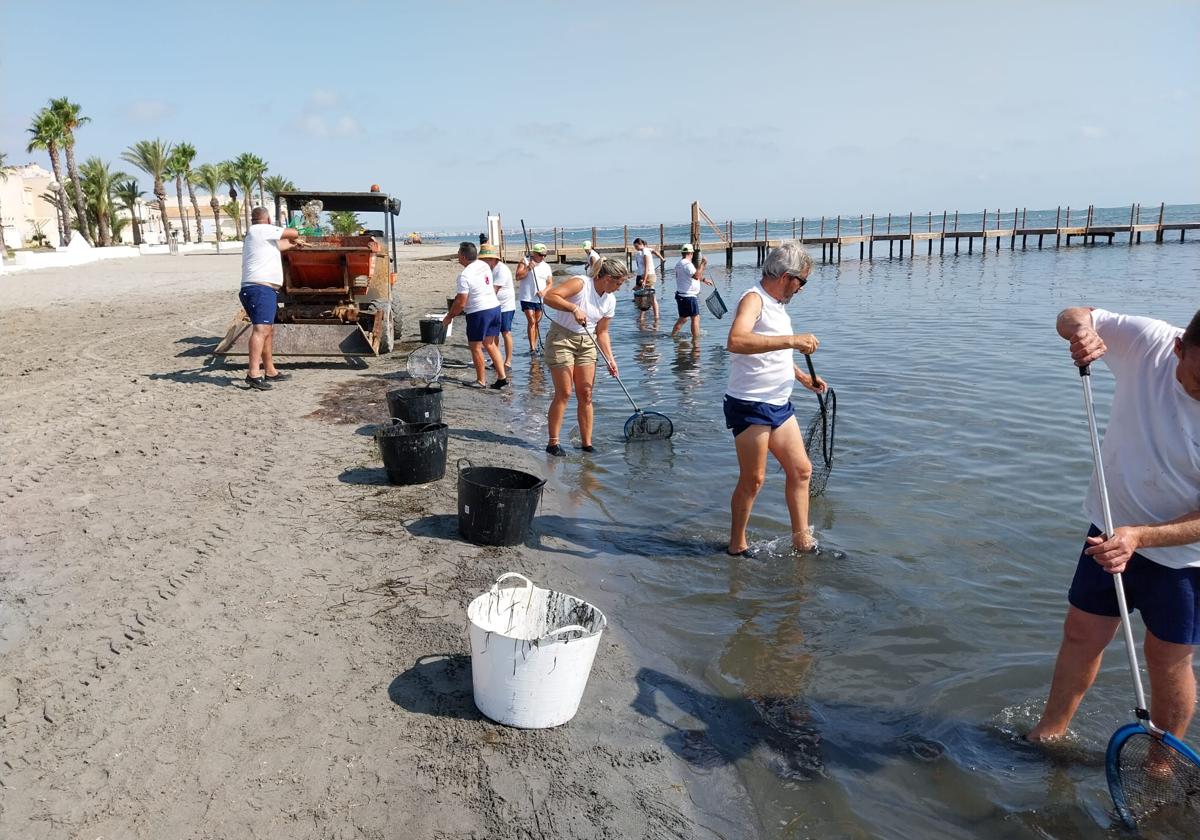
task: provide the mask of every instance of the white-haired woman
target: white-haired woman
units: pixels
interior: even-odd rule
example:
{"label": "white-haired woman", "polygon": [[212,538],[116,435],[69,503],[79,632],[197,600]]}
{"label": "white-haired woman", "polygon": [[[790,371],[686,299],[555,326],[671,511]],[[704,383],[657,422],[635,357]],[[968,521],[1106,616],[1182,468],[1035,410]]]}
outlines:
{"label": "white-haired woman", "polygon": [[630,274],[623,261],[599,258],[587,275],[572,277],[546,291],[543,300],[551,326],[545,342],[544,358],[550,368],[555,393],[548,411],[548,441],[546,453],[563,457],[566,453],[560,442],[561,429],[567,405],[573,390],[576,397],[578,420],[583,451],[592,452],[593,409],[592,402],[593,384],[599,349],[603,354],[610,374],[617,375],[618,369],[612,351],[609,325],[616,308],[615,293]]}
{"label": "white-haired woman", "polygon": [[815,542],[808,528],[809,486],[812,468],[790,399],[795,380],[816,393],[823,393],[828,385],[819,377],[812,378],[794,362],[794,350],[810,355],[820,346],[815,334],[794,334],[786,306],[807,283],[813,259],[799,243],[788,240],[771,251],[764,262],[761,281],[741,296],[726,344],[731,356],[728,384],[724,399],[725,422],[733,434],[740,475],[731,500],[731,528],[728,554],[736,556],[750,556],[746,530],[755,499],[765,479],[767,454],[772,454],[785,470],[785,491],[791,524],[793,546],[800,551],[812,550]]}

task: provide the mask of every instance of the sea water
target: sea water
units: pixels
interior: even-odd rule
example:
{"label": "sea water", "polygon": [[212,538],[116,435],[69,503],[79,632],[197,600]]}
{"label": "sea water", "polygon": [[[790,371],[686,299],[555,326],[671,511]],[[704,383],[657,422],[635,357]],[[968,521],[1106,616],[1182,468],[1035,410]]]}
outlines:
{"label": "sea water", "polygon": [[[724,343],[732,312],[720,323],[703,310],[700,342],[668,337],[675,309],[668,277],[658,331],[640,323],[626,286],[611,331],[622,378],[642,407],[669,414],[677,432],[667,443],[625,444],[620,431],[632,408],[604,371],[597,374],[595,455],[586,455],[564,434],[571,458],[547,459],[551,482],[569,513],[538,524],[586,559],[601,604],[635,641],[639,710],[671,727],[665,746],[686,763],[699,804],[719,814],[730,797],[750,800],[766,837],[1090,837],[1114,827],[1102,756],[1111,732],[1131,717],[1132,694],[1123,651],[1114,643],[1063,747],[1039,751],[1019,740],[1037,719],[1048,690],[1071,576],[1088,523],[1080,510],[1092,465],[1079,376],[1053,326],[1063,307],[1088,304],[1185,324],[1200,305],[1200,242],[1159,244],[1079,246],[966,254],[895,259],[816,264],[807,287],[789,304],[795,330],[821,338],[813,363],[838,394],[835,463],[826,494],[812,502],[811,518],[823,550],[816,556],[791,556],[782,477],[772,460],[750,524],[751,541],[764,550],[756,560],[727,558],[728,501],[738,470],[720,406],[730,363]],[[521,357],[513,374],[522,436],[541,446],[550,384],[544,366]],[[730,306],[759,276],[747,253],[732,269],[709,264],[709,274]],[[1112,376],[1101,363],[1093,376],[1102,426],[1112,391]],[[798,386],[793,399],[802,423],[817,409],[816,397]],[[575,424],[572,403],[563,432]]]}

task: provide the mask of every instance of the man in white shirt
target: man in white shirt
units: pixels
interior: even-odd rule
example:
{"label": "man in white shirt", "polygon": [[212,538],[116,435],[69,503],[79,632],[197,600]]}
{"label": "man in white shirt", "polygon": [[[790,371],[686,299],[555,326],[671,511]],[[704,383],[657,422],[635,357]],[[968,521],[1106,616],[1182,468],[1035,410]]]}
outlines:
{"label": "man in white shirt", "polygon": [[[635,252],[634,257],[635,292],[642,289],[648,289],[653,292],[657,277],[653,258],[657,258],[665,264],[665,258],[658,252],[650,247],[643,238],[637,237],[634,241]],[[660,311],[657,299],[657,294],[651,294],[654,325],[658,325],[660,318]],[[639,315],[639,324],[643,321],[646,310],[642,310]]]}
{"label": "man in white shirt", "polygon": [[239,299],[252,325],[249,341],[247,384],[252,390],[270,390],[271,382],[287,380],[291,375],[276,370],[272,355],[273,324],[276,316],[278,293],[283,284],[283,272],[281,252],[304,244],[297,230],[270,224],[270,215],[265,208],[257,207],[252,210],[250,227],[243,242],[241,287],[239,293]]}
{"label": "man in white shirt", "polygon": [[690,322],[693,341],[699,340],[699,308],[698,297],[702,284],[715,285],[704,276],[707,260],[703,257],[698,268],[693,264],[693,246],[689,243],[681,246],[681,257],[674,267],[677,288],[675,296],[678,312],[678,318],[672,330],[672,338],[676,337],[685,323]]}
{"label": "man in white shirt", "polygon": [[498,348],[501,320],[501,309],[493,284],[492,272],[487,263],[477,257],[481,255],[498,257],[498,253],[493,246],[487,245],[477,248],[472,242],[461,242],[458,252],[458,261],[463,270],[458,276],[454,301],[443,321],[447,327],[458,314],[465,314],[467,338],[476,373],[476,381],[467,385],[477,388],[486,388],[484,351],[491,357],[498,378],[491,387],[498,390],[508,386],[504,362]]}
{"label": "man in white shirt", "polygon": [[1071,359],[1081,367],[1103,358],[1117,380],[1111,413],[1101,448],[1115,533],[1105,537],[1097,478],[1093,475],[1084,509],[1092,523],[1068,594],[1069,606],[1048,700],[1042,718],[1026,737],[1037,742],[1060,739],[1100,668],[1103,652],[1120,625],[1113,574],[1121,572],[1129,607],[1141,613],[1146,632],[1143,647],[1151,689],[1151,719],[1158,726],[1183,739],[1196,703],[1196,683],[1192,665],[1194,648],[1200,639],[1200,311],[1185,330],[1157,320],[1084,307],[1064,309],[1057,319],[1057,333],[1070,343]]}
{"label": "man in white shirt", "polygon": [[516,308],[516,297],[513,274],[493,247],[483,246],[480,250],[479,258],[488,265],[492,272],[493,285],[500,305],[501,322],[500,327],[500,337],[503,342],[505,365],[503,376],[507,378],[507,372],[512,366],[511,362],[513,347],[511,332],[511,327]]}
{"label": "man in white shirt", "polygon": [[520,306],[527,320],[527,335],[531,356],[540,342],[540,323],[543,313],[543,298],[553,279],[552,270],[545,260],[547,249],[543,243],[535,243],[530,254],[518,267],[516,276],[520,283]]}
{"label": "man in white shirt", "polygon": [[588,276],[592,276],[595,268],[598,264],[601,258],[598,252],[594,250],[592,240],[586,240],[582,243],[582,247],[585,253],[587,261],[585,270]]}

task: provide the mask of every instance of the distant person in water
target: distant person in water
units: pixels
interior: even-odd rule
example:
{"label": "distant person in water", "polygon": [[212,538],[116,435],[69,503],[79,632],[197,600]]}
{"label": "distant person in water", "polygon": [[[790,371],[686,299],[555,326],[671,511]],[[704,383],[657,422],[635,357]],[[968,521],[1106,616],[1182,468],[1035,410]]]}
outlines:
{"label": "distant person in water", "polygon": [[768,452],[775,457],[785,471],[785,493],[791,522],[792,544],[799,551],[811,551],[816,543],[808,527],[809,489],[812,467],[790,400],[795,381],[817,394],[826,392],[827,384],[819,377],[812,378],[795,363],[794,352],[813,354],[820,344],[813,334],[794,334],[786,305],[807,285],[813,259],[798,242],[787,241],[772,249],[763,264],[761,281],[740,296],[726,346],[731,354],[728,383],[724,399],[725,424],[732,431],[740,473],[731,501],[731,526],[728,553],[734,556],[750,556],[746,531],[755,499],[764,482]]}
{"label": "distant person in water", "polygon": [[500,339],[503,345],[505,365],[503,376],[507,377],[507,372],[512,366],[511,362],[513,349],[511,330],[516,308],[516,297],[513,274],[500,257],[495,248],[486,245],[480,249],[479,258],[488,264],[492,272],[493,284],[501,309]]}
{"label": "distant person in water", "polygon": [[296,229],[279,227],[270,223],[270,214],[265,208],[255,207],[251,215],[251,225],[244,240],[242,255],[242,273],[239,299],[252,326],[249,338],[247,384],[252,390],[270,390],[272,383],[289,379],[290,375],[276,370],[272,354],[273,328],[277,312],[278,293],[283,284],[282,251],[304,246],[304,241]]}
{"label": "distant person in water", "polygon": [[675,278],[677,286],[675,296],[678,312],[678,318],[672,330],[672,337],[677,336],[685,323],[689,323],[693,340],[697,340],[700,332],[699,299],[701,284],[714,285],[704,274],[707,262],[706,258],[702,258],[698,267],[693,262],[694,250],[692,244],[684,244],[681,248],[681,256],[674,268]]}
{"label": "distant person in water", "polygon": [[456,282],[456,296],[442,323],[447,327],[458,314],[465,314],[467,338],[477,379],[469,387],[486,388],[484,352],[490,356],[498,378],[491,387],[497,390],[508,386],[504,361],[498,346],[501,322],[500,304],[494,289],[491,270],[487,263],[477,257],[481,255],[499,257],[492,245],[480,249],[470,242],[461,242],[458,251],[458,262],[463,269]]}
{"label": "distant person in water", "polygon": [[[635,253],[634,258],[635,291],[643,289],[654,291],[657,277],[653,260],[657,258],[665,264],[665,259],[660,253],[649,247],[645,240],[639,237],[634,240]],[[654,324],[657,325],[660,319],[660,311],[656,293],[651,298]],[[641,310],[639,316],[639,322],[643,321],[646,310]]]}
{"label": "distant person in water", "polygon": [[545,342],[545,360],[551,371],[555,392],[548,413],[548,441],[546,453],[565,457],[566,453],[559,440],[566,408],[573,390],[576,397],[578,421],[583,452],[592,452],[593,413],[592,396],[598,350],[602,351],[610,375],[619,375],[612,349],[609,326],[616,307],[615,293],[630,273],[621,260],[601,258],[594,270],[595,276],[574,276],[550,288],[543,299],[552,325]]}
{"label": "distant person in water", "polygon": [[516,276],[520,284],[520,304],[527,321],[527,336],[531,356],[540,341],[540,323],[543,313],[543,298],[552,283],[552,270],[545,260],[547,249],[543,243],[537,243],[532,246],[531,254],[518,266]]}
{"label": "distant person in water", "polygon": [[1097,479],[1093,474],[1083,507],[1091,523],[1068,591],[1068,607],[1048,700],[1040,720],[1026,737],[1034,742],[1062,739],[1078,707],[1100,670],[1103,653],[1121,624],[1113,575],[1121,572],[1129,610],[1140,612],[1146,629],[1143,648],[1150,685],[1150,718],[1155,725],[1184,739],[1197,701],[1193,656],[1200,635],[1200,310],[1184,330],[1161,320],[1077,306],[1060,312],[1055,331],[1068,343],[1072,360],[1080,367],[1103,359],[1116,381],[1111,411],[1100,449],[1115,533],[1103,535],[1104,517]]}
{"label": "distant person in water", "polygon": [[594,250],[593,243],[591,240],[585,240],[582,245],[586,258],[586,264],[585,271],[589,276],[593,276],[594,271],[601,258],[598,252]]}

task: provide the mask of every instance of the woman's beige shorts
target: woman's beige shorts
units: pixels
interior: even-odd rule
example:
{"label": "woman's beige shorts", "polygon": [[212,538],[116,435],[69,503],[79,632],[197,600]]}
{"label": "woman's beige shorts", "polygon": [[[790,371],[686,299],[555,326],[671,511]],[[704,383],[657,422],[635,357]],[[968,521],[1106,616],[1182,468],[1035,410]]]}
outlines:
{"label": "woman's beige shorts", "polygon": [[585,333],[575,333],[554,322],[547,336],[544,348],[544,357],[547,364],[552,367],[596,365],[598,357],[594,341]]}

